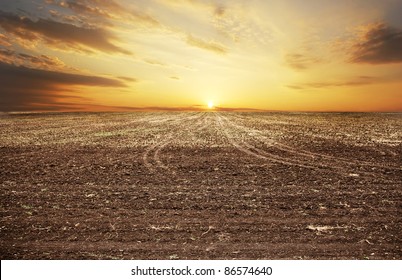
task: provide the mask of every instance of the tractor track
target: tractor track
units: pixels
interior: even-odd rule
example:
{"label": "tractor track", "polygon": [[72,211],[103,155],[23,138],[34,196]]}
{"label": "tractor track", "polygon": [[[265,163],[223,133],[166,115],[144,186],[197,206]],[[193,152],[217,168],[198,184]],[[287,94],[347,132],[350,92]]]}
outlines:
{"label": "tractor track", "polygon": [[[266,136],[262,135],[261,131],[243,126],[232,122],[228,117],[221,114],[217,114],[217,121],[221,127],[223,132],[233,146],[245,153],[261,159],[265,159],[274,163],[313,169],[327,169],[345,176],[349,176],[349,174],[357,174],[367,176],[377,176],[375,172],[362,170],[362,167],[381,168],[385,170],[392,170],[397,171],[401,169],[396,166],[387,166],[361,161],[351,159],[339,158],[331,156],[297,149],[270,139]],[[252,144],[257,139],[261,144],[268,145],[284,155],[281,156],[262,149]],[[235,136],[227,131],[230,127],[247,135],[249,139],[245,139],[242,141],[236,141]],[[298,157],[298,158],[287,157],[282,153],[286,153]]]}

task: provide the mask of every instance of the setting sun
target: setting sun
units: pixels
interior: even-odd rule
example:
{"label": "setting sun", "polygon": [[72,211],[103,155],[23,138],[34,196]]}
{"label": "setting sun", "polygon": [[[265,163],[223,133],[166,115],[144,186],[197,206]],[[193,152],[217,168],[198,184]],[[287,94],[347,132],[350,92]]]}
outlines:
{"label": "setting sun", "polygon": [[207,105],[209,109],[212,109],[214,106],[214,104],[212,100],[210,100],[209,102],[208,100],[208,105]]}

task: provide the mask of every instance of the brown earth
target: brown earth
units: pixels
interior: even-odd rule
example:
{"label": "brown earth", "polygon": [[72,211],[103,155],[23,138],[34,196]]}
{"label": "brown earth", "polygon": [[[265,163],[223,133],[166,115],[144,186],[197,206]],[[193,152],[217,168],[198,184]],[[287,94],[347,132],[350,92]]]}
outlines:
{"label": "brown earth", "polygon": [[0,220],[0,259],[402,259],[402,253],[402,143],[402,114],[366,114],[238,113],[97,113],[9,114],[0,116]]}

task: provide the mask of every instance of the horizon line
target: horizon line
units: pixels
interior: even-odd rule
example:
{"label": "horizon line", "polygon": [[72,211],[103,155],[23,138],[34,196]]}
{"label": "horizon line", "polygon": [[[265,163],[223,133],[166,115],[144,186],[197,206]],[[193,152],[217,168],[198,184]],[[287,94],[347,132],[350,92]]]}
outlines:
{"label": "horizon line", "polygon": [[199,108],[199,106],[177,107],[165,107],[153,106],[137,107],[115,106],[101,106],[98,105],[90,107],[101,107],[104,109],[85,110],[87,109],[68,109],[64,108],[60,110],[56,109],[32,110],[16,110],[4,111],[0,110],[0,114],[29,114],[52,113],[56,114],[59,113],[118,113],[141,112],[240,112],[271,113],[402,113],[402,109],[395,111],[367,110],[358,111],[346,110],[282,110],[264,109],[241,107],[215,107],[210,109],[208,108]]}

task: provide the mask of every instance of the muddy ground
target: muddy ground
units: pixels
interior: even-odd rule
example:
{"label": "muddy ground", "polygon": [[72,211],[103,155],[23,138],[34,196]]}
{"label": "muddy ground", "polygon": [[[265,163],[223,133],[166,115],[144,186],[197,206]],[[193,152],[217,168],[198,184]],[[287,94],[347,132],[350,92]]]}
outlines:
{"label": "muddy ground", "polygon": [[340,114],[187,112],[183,113],[68,113],[46,114],[7,114],[0,116],[0,259],[402,259],[402,114]]}

